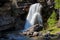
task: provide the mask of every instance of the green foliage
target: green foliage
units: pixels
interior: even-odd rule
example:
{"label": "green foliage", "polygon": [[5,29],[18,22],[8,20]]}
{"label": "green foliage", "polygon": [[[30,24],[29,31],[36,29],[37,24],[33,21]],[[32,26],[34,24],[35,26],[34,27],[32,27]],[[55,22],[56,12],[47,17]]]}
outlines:
{"label": "green foliage", "polygon": [[56,13],[54,11],[51,16],[49,18],[47,22],[48,23],[48,27],[51,27],[55,25],[57,21],[56,18]]}
{"label": "green foliage", "polygon": [[[57,17],[57,14],[53,11],[52,15],[50,16],[47,22],[48,24],[48,29],[46,30],[53,30],[51,31],[49,32],[53,34],[54,34],[58,32],[60,32],[60,28],[57,28],[56,24],[57,20],[56,21]],[[56,9],[60,8],[60,0],[55,0],[55,4],[56,2],[55,7]]]}
{"label": "green foliage", "polygon": [[55,8],[60,8],[60,0],[55,0]]}
{"label": "green foliage", "polygon": [[[49,33],[54,34],[55,34],[59,32],[60,32],[60,28],[57,28],[56,24],[57,20],[56,21],[57,17],[57,15],[53,10],[53,12],[49,18],[47,22],[48,26],[48,27],[45,31],[43,28],[42,32],[45,33],[49,31],[51,32]],[[56,9],[60,8],[60,0],[55,0],[55,7]],[[51,29],[53,31],[50,31]]]}

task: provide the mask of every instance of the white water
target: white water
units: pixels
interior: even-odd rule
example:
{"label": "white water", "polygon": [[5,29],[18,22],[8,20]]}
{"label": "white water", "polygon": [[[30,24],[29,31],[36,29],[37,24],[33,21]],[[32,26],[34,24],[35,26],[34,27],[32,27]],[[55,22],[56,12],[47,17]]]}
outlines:
{"label": "white water", "polygon": [[23,31],[25,31],[30,27],[37,23],[43,26],[42,16],[41,15],[41,11],[42,5],[40,3],[36,3],[31,5],[26,19],[25,28]]}
{"label": "white water", "polygon": [[[43,26],[42,16],[41,15],[41,11],[42,5],[38,3],[31,5],[29,11],[28,15],[26,19],[25,28],[23,31],[26,31],[28,28],[32,26],[37,22],[37,23],[42,25]],[[19,35],[15,35],[14,33],[9,34],[8,32],[6,40],[34,40],[30,38],[22,35],[23,36]],[[0,40],[5,40],[5,38],[0,38]],[[17,33],[17,34],[21,31],[15,33]]]}

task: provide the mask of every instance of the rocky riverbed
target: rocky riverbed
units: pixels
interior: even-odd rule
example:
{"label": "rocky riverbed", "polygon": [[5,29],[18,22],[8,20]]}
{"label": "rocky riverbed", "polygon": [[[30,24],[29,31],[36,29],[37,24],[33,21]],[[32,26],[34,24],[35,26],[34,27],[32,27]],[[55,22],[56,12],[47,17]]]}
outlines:
{"label": "rocky riverbed", "polygon": [[[48,33],[45,34],[41,33],[40,35],[31,37],[29,36],[27,36],[20,34],[20,30],[16,30],[12,31],[13,30],[7,30],[9,31],[4,31],[0,33],[0,40],[60,40],[60,33],[54,34],[56,35]],[[40,32],[39,31],[39,33],[40,33]]]}

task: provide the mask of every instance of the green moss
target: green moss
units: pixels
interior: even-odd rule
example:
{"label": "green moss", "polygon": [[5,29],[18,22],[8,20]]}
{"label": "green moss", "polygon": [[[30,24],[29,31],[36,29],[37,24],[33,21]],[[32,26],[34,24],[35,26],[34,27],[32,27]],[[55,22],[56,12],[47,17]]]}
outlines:
{"label": "green moss", "polygon": [[47,22],[49,27],[51,27],[55,25],[57,21],[56,18],[56,13],[54,11],[51,16],[49,18]]}
{"label": "green moss", "polygon": [[60,0],[55,0],[55,8],[60,8]]}
{"label": "green moss", "polygon": [[[44,29],[40,32],[47,33],[45,32],[50,31],[51,34],[57,34],[55,33],[60,32],[60,28],[57,28],[56,24],[57,20],[55,19],[57,19],[56,14],[54,11],[53,12],[49,18],[47,22],[48,26],[48,27],[45,31]],[[60,0],[55,0],[55,7],[56,9],[60,8]]]}
{"label": "green moss", "polygon": [[[56,21],[57,17],[55,12],[54,11],[50,17],[47,22],[48,24],[48,29],[46,30],[53,30],[49,32],[52,34],[57,34],[55,33],[60,32],[60,28],[57,28],[56,24],[57,20]],[[55,3],[55,8],[58,8],[56,9],[60,8],[60,0],[55,0],[56,4]]]}

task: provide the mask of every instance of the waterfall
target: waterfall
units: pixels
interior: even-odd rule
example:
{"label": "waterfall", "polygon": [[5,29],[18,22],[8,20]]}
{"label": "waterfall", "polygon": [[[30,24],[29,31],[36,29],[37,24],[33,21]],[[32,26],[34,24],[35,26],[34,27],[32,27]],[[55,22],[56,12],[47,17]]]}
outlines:
{"label": "waterfall", "polygon": [[36,23],[37,23],[43,26],[42,16],[41,15],[41,11],[42,5],[39,3],[34,3],[36,4],[32,4],[30,7],[26,20],[25,27],[24,25],[25,29],[22,31],[25,31],[30,27],[34,25]]}

